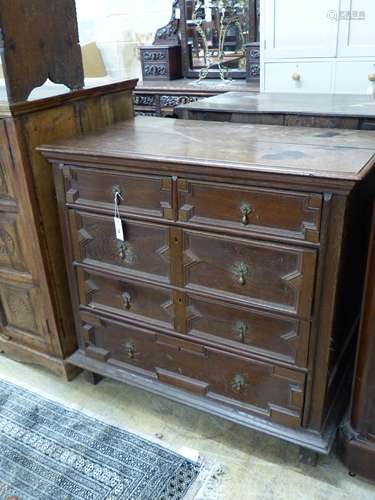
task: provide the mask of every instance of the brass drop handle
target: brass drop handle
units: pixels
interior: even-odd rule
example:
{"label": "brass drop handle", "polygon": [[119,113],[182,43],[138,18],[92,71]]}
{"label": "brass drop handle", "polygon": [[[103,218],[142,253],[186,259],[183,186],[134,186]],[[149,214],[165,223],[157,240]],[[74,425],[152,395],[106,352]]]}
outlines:
{"label": "brass drop handle", "polygon": [[297,82],[301,80],[301,75],[300,73],[296,71],[296,73],[295,71],[292,75],[292,79]]}
{"label": "brass drop handle", "polygon": [[0,339],[4,341],[10,341],[13,339],[10,336],[3,333],[0,333]]}
{"label": "brass drop handle", "polygon": [[232,389],[236,392],[239,393],[243,392],[244,389],[246,385],[244,377],[241,375],[236,375],[233,380],[231,384]]}
{"label": "brass drop handle", "polygon": [[242,343],[245,343],[246,337],[249,331],[249,328],[247,324],[243,321],[237,321],[235,325],[235,332],[236,334],[239,338]]}
{"label": "brass drop handle", "polygon": [[118,241],[118,254],[122,262],[123,261],[126,259],[126,247],[125,242],[122,242]]}
{"label": "brass drop handle", "polygon": [[239,284],[243,287],[246,283],[246,279],[249,273],[249,268],[246,264],[242,263],[235,265],[234,268],[234,273],[238,279]]}
{"label": "brass drop handle", "polygon": [[124,304],[125,309],[129,310],[131,307],[131,297],[129,293],[127,292],[126,292],[122,294],[122,297]]}
{"label": "brass drop handle", "polygon": [[240,209],[241,213],[241,221],[243,225],[247,226],[249,223],[249,217],[250,215],[253,211],[252,207],[248,204],[242,204]]}
{"label": "brass drop handle", "polygon": [[368,76],[368,80],[371,82],[375,82],[375,73],[370,73]]}
{"label": "brass drop handle", "polygon": [[131,343],[127,343],[125,347],[126,347],[126,349],[127,355],[129,359],[133,359],[135,356],[135,346]]}

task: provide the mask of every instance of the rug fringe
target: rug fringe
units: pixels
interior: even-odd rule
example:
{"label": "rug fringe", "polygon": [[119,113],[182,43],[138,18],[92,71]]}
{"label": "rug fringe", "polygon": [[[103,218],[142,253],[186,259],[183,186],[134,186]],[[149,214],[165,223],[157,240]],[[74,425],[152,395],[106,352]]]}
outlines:
{"label": "rug fringe", "polygon": [[223,483],[223,477],[225,473],[223,466],[216,462],[208,460],[204,458],[200,458],[199,462],[202,468],[198,476],[183,499],[184,500],[224,500]]}

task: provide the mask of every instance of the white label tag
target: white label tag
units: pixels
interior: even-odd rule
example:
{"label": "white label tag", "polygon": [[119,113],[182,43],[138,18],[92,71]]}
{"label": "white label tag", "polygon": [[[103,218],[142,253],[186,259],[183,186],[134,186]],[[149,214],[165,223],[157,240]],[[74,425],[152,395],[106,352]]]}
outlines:
{"label": "white label tag", "polygon": [[180,8],[176,8],[175,12],[175,16],[176,20],[179,20],[181,17],[181,13]]}
{"label": "white label tag", "polygon": [[212,22],[212,12],[211,8],[205,8],[205,18],[206,22]]}
{"label": "white label tag", "polygon": [[120,218],[116,217],[114,217],[115,230],[116,234],[116,238],[121,241],[124,241],[124,232],[122,222]]}

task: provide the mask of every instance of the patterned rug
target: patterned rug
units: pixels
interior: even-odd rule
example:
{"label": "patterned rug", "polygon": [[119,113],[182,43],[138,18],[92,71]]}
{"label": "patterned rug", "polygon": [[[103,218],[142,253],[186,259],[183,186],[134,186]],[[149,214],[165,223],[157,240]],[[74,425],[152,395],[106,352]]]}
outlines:
{"label": "patterned rug", "polygon": [[13,496],[23,500],[79,500],[182,500],[199,474],[201,466],[159,445],[43,398],[18,386],[0,380],[0,500]]}

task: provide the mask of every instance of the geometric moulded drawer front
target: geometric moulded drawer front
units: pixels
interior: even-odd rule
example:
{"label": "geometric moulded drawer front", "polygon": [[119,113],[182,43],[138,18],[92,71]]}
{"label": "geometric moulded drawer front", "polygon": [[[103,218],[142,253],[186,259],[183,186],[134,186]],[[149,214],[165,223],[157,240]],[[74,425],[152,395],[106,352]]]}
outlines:
{"label": "geometric moulded drawer front", "polygon": [[234,230],[249,234],[256,232],[264,234],[309,241],[315,243],[319,242],[319,237],[321,217],[322,196],[317,194],[265,189],[205,182],[180,179],[178,183],[179,201],[179,220],[202,225],[218,227],[224,230]]}
{"label": "geometric moulded drawer front", "polygon": [[116,279],[108,277],[96,271],[87,271],[81,268],[76,269],[78,279],[81,305],[86,307],[97,313],[106,313],[116,317],[129,321],[147,323],[151,326],[157,326],[171,330],[173,329],[173,293],[171,290],[141,282],[134,281],[128,278]]}
{"label": "geometric moulded drawer front", "polygon": [[305,375],[291,369],[278,367],[270,363],[251,360],[166,335],[154,333],[133,326],[121,326],[95,317],[91,319],[86,317],[81,331],[87,355],[98,361],[109,363],[123,369],[140,371],[144,374],[161,382],[195,394],[222,405],[233,407],[243,412],[254,413],[261,417],[294,427],[300,424],[303,401]]}
{"label": "geometric moulded drawer front", "polygon": [[64,171],[66,196],[66,203],[102,209],[113,210],[115,192],[121,194],[118,198],[120,213],[124,213],[170,219],[172,218],[171,202],[172,192],[172,178],[156,176],[95,170],[76,167],[66,167]]}
{"label": "geometric moulded drawer front", "polygon": [[210,341],[225,348],[231,347],[247,354],[253,353],[258,355],[270,357],[276,360],[286,362],[301,367],[305,367],[307,363],[310,326],[310,322],[294,318],[268,313],[245,306],[235,306],[218,300],[199,297],[189,293],[187,303],[188,326],[187,330],[188,336],[194,337],[204,342]]}
{"label": "geometric moulded drawer front", "polygon": [[184,263],[185,285],[188,290],[211,294],[219,298],[225,298],[265,309],[298,315],[306,319],[310,318],[315,278],[316,258],[316,251],[281,245],[248,240],[229,238],[216,235],[204,234],[192,231],[184,231]]}
{"label": "geometric moulded drawer front", "polygon": [[69,213],[73,244],[74,259],[78,262],[114,272],[129,274],[146,279],[156,279],[164,283],[169,283],[169,264],[168,260],[169,248],[169,231],[167,227],[149,223],[131,221],[123,218],[124,241],[119,241],[116,237],[113,217],[109,216],[96,215],[70,210]]}

